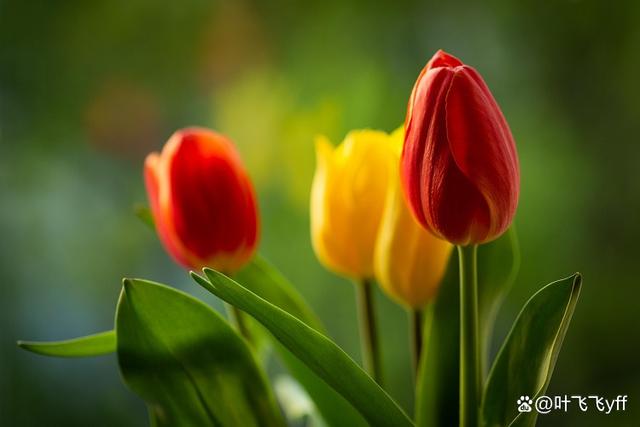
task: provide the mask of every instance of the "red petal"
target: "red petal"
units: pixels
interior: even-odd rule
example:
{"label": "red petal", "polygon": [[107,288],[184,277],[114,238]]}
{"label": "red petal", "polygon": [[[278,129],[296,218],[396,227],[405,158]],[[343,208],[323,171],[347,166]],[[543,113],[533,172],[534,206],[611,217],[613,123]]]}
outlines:
{"label": "red petal", "polygon": [[[487,238],[490,230],[490,213],[483,196],[458,168],[449,150],[445,138],[440,138],[445,144],[438,144],[431,156],[429,192],[426,198],[429,210],[428,221],[432,230],[437,230],[437,234],[456,244],[464,245],[481,242]],[[440,130],[444,133],[446,127],[442,126]]]}
{"label": "red petal", "polygon": [[438,50],[430,60],[427,64],[426,69],[432,69],[442,67],[448,67],[455,68],[464,64],[457,58],[449,54],[442,50]]}
{"label": "red petal", "polygon": [[186,133],[171,163],[170,170],[172,218],[176,234],[185,247],[196,257],[204,262],[218,254],[229,257],[235,253],[255,244],[257,232],[255,199],[250,183],[238,161],[237,155],[228,142],[222,136],[211,133],[205,134]]}
{"label": "red petal", "polygon": [[465,66],[456,70],[446,101],[446,115],[447,137],[453,159],[459,170],[482,195],[490,213],[490,235],[497,235],[503,232],[511,222],[517,203],[519,188],[519,168],[513,139],[505,119],[496,102],[483,80],[474,69]]}
{"label": "red petal", "polygon": [[[160,200],[161,184],[160,180],[162,172],[161,169],[161,157],[156,153],[152,153],[146,157],[144,171],[145,183],[151,210],[154,218],[155,226],[160,238],[167,250],[179,263],[188,268],[192,266],[184,250],[176,239],[171,224],[167,219],[170,206],[163,206]],[[164,186],[168,185],[165,181]]]}
{"label": "red petal", "polygon": [[452,80],[453,74],[448,68],[437,68],[424,73],[415,86],[412,98],[413,103],[410,107],[410,113],[405,124],[405,140],[403,148],[401,167],[403,186],[410,206],[416,217],[423,225],[428,226],[426,215],[429,209],[423,204],[426,198],[423,196],[429,192],[431,177],[427,170],[429,166],[429,158],[432,154],[434,149],[433,145],[439,123],[444,123],[444,114],[440,108],[444,103],[445,97]]}

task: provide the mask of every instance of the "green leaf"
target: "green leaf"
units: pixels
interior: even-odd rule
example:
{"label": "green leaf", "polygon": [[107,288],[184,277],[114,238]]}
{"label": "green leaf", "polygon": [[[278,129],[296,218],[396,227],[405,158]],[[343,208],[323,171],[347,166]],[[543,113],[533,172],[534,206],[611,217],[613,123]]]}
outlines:
{"label": "green leaf", "polygon": [[116,315],[118,359],[123,379],[128,386],[148,403],[154,426],[283,426],[284,422],[271,391],[246,342],[238,336],[222,317],[205,304],[182,292],[159,284],[137,279],[125,279]]}
{"label": "green leaf", "polygon": [[250,263],[237,273],[235,274],[234,279],[251,291],[257,295],[299,319],[311,327],[321,332],[324,330],[320,321],[295,288],[280,272],[261,256],[256,256]]}
{"label": "green leaf", "polygon": [[[325,330],[320,321],[290,282],[263,258],[257,257],[233,277],[237,282],[260,297],[297,318],[315,330],[324,334]],[[367,426],[366,422],[354,407],[270,334],[268,334],[278,355],[292,376],[303,386],[314,402],[316,407],[326,422],[332,426]],[[260,325],[255,319],[250,318],[251,322]],[[252,327],[252,333],[256,333],[256,328]]]}
{"label": "green leaf", "polygon": [[21,348],[34,353],[47,356],[72,358],[98,356],[115,352],[116,348],[116,333],[113,330],[82,337],[62,341],[48,342],[24,341],[18,341],[17,345]]}
{"label": "green leaf", "polygon": [[450,260],[436,300],[427,309],[425,320],[423,338],[423,348],[417,377],[415,411],[416,425],[424,427],[450,427],[458,424],[459,402],[459,294],[458,259],[454,252]]}
{"label": "green leaf", "polygon": [[282,344],[353,405],[366,419],[372,426],[409,426],[413,424],[399,406],[342,350],[331,340],[288,313],[261,298],[241,285],[218,272],[208,269],[203,269],[209,280],[192,273],[193,278],[206,289],[225,301],[248,313],[265,326]]}
{"label": "green leaf", "polygon": [[[421,426],[438,426],[447,427],[458,424],[459,374],[459,270],[457,253],[453,253],[450,259],[447,271],[442,281],[437,299],[429,306],[424,327],[423,349],[417,383],[416,404],[416,425]],[[479,326],[481,335],[483,367],[486,358],[496,313],[505,296],[515,279],[520,263],[519,250],[515,231],[512,227],[496,241],[478,247],[478,282]]]}
{"label": "green leaf", "polygon": [[495,241],[482,245],[478,249],[478,303],[480,339],[482,344],[481,353],[481,367],[485,373],[488,368],[487,357],[490,346],[495,318],[499,308],[515,280],[520,266],[520,252],[515,228],[512,226],[508,231]]}
{"label": "green leaf", "polygon": [[490,372],[483,399],[482,417],[486,426],[534,426],[536,419],[536,411],[520,414],[517,410],[517,399],[524,394],[534,398],[545,393],[551,378],[560,349],[576,305],[581,287],[581,276],[577,273],[569,277],[549,284],[532,296],[521,311],[503,345]]}

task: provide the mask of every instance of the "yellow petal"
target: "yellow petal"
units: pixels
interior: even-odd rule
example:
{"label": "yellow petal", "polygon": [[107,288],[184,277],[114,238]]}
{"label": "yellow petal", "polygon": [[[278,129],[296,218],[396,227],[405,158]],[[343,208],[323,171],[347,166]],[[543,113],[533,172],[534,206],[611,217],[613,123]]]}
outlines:
{"label": "yellow petal", "polygon": [[394,167],[389,184],[389,190],[376,244],[375,261],[375,271],[376,277],[382,288],[391,298],[405,306],[416,308],[424,306],[435,294],[445,271],[452,248],[451,244],[434,236],[420,225],[410,211],[400,184],[399,173],[399,155],[403,133],[400,128],[391,135],[396,152],[396,157],[392,163]]}
{"label": "yellow petal", "polygon": [[354,278],[373,277],[373,258],[377,233],[384,206],[390,170],[389,159],[393,155],[388,134],[378,131],[351,131],[341,145],[332,150],[326,138],[316,138],[316,149],[318,161],[311,192],[311,232],[314,249],[321,262],[328,268],[340,274]]}

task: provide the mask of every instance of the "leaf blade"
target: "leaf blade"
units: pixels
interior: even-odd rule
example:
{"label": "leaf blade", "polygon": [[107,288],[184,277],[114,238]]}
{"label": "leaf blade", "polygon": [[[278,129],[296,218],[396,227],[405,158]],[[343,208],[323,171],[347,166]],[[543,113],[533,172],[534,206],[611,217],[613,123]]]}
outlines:
{"label": "leaf blade", "polygon": [[89,357],[105,355],[116,351],[116,335],[114,330],[103,332],[82,337],[67,340],[46,342],[42,341],[18,341],[17,345],[21,348],[30,352],[46,356],[69,358]]}
{"label": "leaf blade", "polygon": [[260,256],[256,256],[247,266],[234,275],[234,280],[244,285],[247,289],[276,306],[282,309],[320,332],[324,331],[322,323],[295,288],[283,275],[264,258]]}
{"label": "leaf blade", "polygon": [[514,225],[498,239],[478,248],[478,302],[479,330],[481,341],[481,365],[484,379],[489,366],[488,355],[492,337],[494,324],[497,313],[506,295],[515,281],[520,265],[520,253],[517,235]]}
{"label": "leaf blade", "polygon": [[149,405],[152,418],[157,425],[212,425],[283,426],[283,420],[264,376],[247,345],[218,314],[205,304],[182,292],[156,283],[134,279],[125,281],[116,313],[116,327],[118,346],[118,359],[123,379],[129,388],[144,399]]}
{"label": "leaf blade", "polygon": [[505,426],[512,425],[534,426],[537,414],[535,411],[519,414],[515,403],[521,395],[536,397],[545,392],[549,384],[562,343],[568,329],[580,293],[582,280],[580,273],[571,276],[548,284],[531,297],[522,309],[497,356],[488,378],[482,404],[482,414],[485,424],[489,426]]}
{"label": "leaf blade", "polygon": [[350,402],[373,426],[409,426],[414,425],[395,402],[343,351],[329,339],[296,318],[261,298],[229,278],[213,270],[204,269],[208,280],[192,272],[192,277],[202,286],[220,298],[253,316],[272,332],[277,339],[311,369]]}
{"label": "leaf blade", "polygon": [[425,427],[447,427],[458,424],[459,376],[459,307],[458,260],[452,256],[441,284],[438,297],[429,308],[429,312],[423,328],[423,348],[419,365],[416,388],[415,414],[416,426]]}

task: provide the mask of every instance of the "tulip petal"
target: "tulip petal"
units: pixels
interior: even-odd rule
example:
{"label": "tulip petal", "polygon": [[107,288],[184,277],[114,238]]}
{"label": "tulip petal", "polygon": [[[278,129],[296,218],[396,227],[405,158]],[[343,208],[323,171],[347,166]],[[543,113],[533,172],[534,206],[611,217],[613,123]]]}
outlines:
{"label": "tulip petal", "polygon": [[431,176],[427,172],[424,166],[429,164],[429,159],[434,155],[435,146],[427,142],[434,140],[434,133],[438,131],[437,125],[443,114],[443,110],[439,106],[444,104],[445,97],[452,78],[452,73],[447,68],[438,68],[427,72],[424,77],[419,79],[412,95],[413,104],[409,107],[411,113],[408,117],[405,128],[406,133],[402,156],[401,173],[407,198],[416,218],[424,225],[428,226],[425,209],[428,211],[428,206],[423,205],[422,194],[430,193]]}
{"label": "tulip petal", "polygon": [[441,146],[436,148],[431,159],[432,167],[428,170],[431,172],[429,192],[430,196],[425,208],[430,210],[428,226],[454,244],[462,245],[482,241],[488,237],[490,225],[490,216],[489,209],[483,196],[460,170],[446,147]]}
{"label": "tulip petal", "polygon": [[446,99],[446,128],[450,151],[458,169],[481,194],[489,210],[488,215],[489,223],[481,226],[488,226],[487,234],[494,237],[503,233],[508,226],[515,211],[518,194],[518,184],[519,176],[515,145],[507,124],[495,100],[477,72],[469,66],[457,68]]}
{"label": "tulip petal", "polygon": [[440,67],[456,67],[464,65],[459,59],[454,56],[447,53],[440,48],[434,55],[427,64],[426,69],[428,70]]}
{"label": "tulip petal", "polygon": [[393,150],[387,134],[379,131],[366,130],[350,131],[341,145],[333,149],[326,138],[321,137],[316,140],[317,166],[312,186],[311,197],[311,228],[313,247],[319,259],[326,267],[335,272],[353,278],[371,277],[373,273],[373,261],[375,241],[382,214],[388,181],[389,165],[389,157]]}
{"label": "tulip petal", "polygon": [[246,259],[244,248],[253,246],[257,233],[254,218],[256,214],[249,183],[238,171],[238,165],[230,162],[230,156],[235,156],[226,143],[217,141],[223,137],[209,140],[195,134],[183,135],[182,141],[170,165],[169,172],[171,185],[172,217],[176,235],[193,256],[200,260],[207,260],[214,256],[219,260],[217,267],[225,270],[238,268],[236,264]]}
{"label": "tulip petal", "polygon": [[[168,211],[171,208],[167,202],[168,197],[167,190],[168,184],[165,182],[161,184],[160,180],[166,175],[163,170],[165,166],[164,158],[156,153],[152,153],[147,156],[144,169],[145,183],[151,208],[159,237],[171,255],[181,264],[186,267],[190,267],[191,263],[185,255],[185,251],[177,241],[173,237],[172,229],[167,221]],[[163,152],[169,148],[168,143]]]}
{"label": "tulip petal", "polygon": [[344,215],[340,215],[335,211],[339,208],[334,201],[337,189],[333,182],[340,181],[336,175],[341,172],[334,167],[335,163],[334,159],[336,151],[326,136],[317,136],[315,142],[317,165],[312,185],[310,210],[311,214],[311,234],[314,251],[322,263],[333,270],[345,274],[350,274],[350,269],[344,267],[351,262],[344,262],[348,257],[345,246],[339,244],[341,235],[344,231]]}

